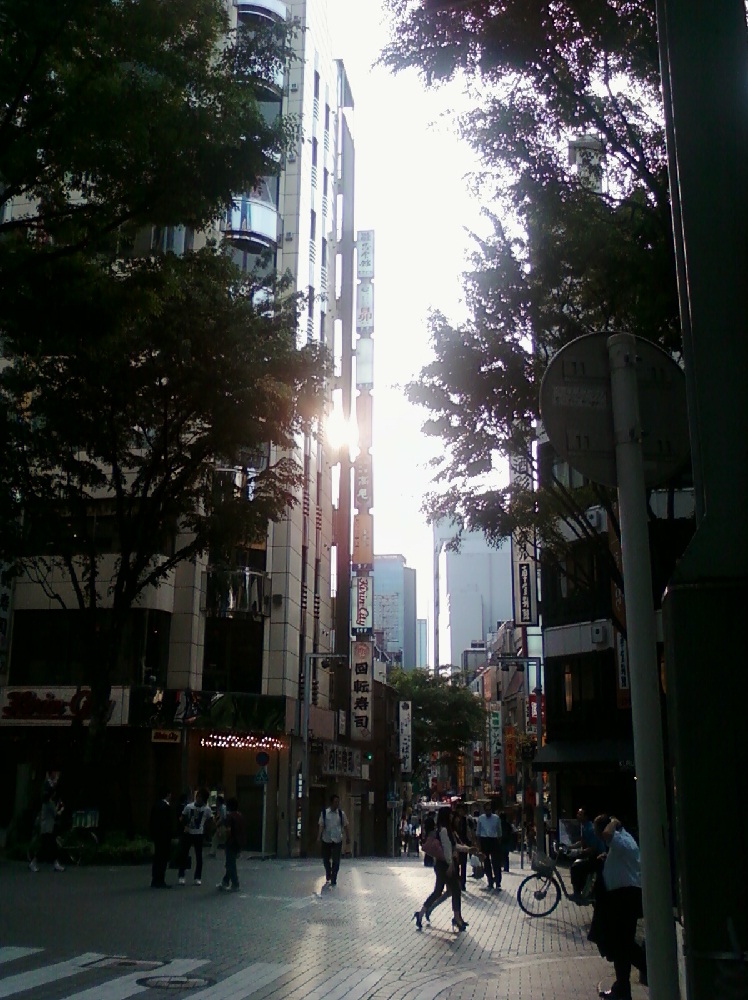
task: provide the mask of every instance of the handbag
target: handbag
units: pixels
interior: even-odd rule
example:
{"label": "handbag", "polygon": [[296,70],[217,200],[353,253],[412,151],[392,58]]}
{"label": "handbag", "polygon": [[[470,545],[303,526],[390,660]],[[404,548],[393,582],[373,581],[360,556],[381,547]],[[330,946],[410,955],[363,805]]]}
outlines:
{"label": "handbag", "polygon": [[431,831],[428,835],[423,845],[423,853],[431,857],[436,861],[445,861],[444,851],[439,837],[435,831]]}

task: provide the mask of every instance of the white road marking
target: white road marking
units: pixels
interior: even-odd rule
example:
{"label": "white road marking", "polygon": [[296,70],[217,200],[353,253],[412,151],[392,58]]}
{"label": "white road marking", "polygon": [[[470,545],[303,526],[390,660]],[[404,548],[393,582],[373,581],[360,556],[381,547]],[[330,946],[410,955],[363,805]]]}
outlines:
{"label": "white road marking", "polygon": [[102,953],[86,953],[71,960],[44,967],[9,977],[0,981],[0,997],[8,997],[53,982],[79,974],[88,965],[105,957]]}
{"label": "white road marking", "polygon": [[148,986],[138,985],[138,980],[145,980],[151,976],[183,976],[201,966],[207,964],[207,960],[175,960],[165,964],[159,968],[146,971],[140,970],[134,973],[129,973],[107,983],[103,983],[85,990],[70,995],[64,1000],[124,1000],[149,990]]}
{"label": "white road marking", "polygon": [[43,949],[39,948],[17,947],[8,946],[4,947],[0,947],[0,965],[9,962],[43,951]]}
{"label": "white road marking", "polygon": [[293,965],[257,962],[252,964],[239,972],[212,986],[199,992],[189,994],[191,1000],[241,1000],[252,995],[275,980],[289,973],[293,969]]}
{"label": "white road marking", "polygon": [[345,968],[307,995],[307,1000],[362,1000],[380,981],[387,974],[386,970],[378,970]]}

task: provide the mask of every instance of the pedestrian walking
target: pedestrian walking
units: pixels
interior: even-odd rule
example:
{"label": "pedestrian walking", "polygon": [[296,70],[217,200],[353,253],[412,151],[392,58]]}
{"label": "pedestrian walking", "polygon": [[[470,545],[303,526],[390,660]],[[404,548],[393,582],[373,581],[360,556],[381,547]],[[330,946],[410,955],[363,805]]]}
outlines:
{"label": "pedestrian walking", "polygon": [[512,825],[507,816],[506,812],[502,811],[499,815],[501,829],[500,840],[500,845],[503,858],[503,872],[509,872],[510,855],[510,851],[514,849],[514,831]]}
{"label": "pedestrian walking", "polygon": [[435,857],[435,883],[433,891],[424,902],[420,910],[416,911],[413,916],[418,930],[422,930],[424,916],[429,921],[432,910],[442,901],[442,895],[446,887],[451,896],[453,913],[452,926],[461,932],[465,931],[468,925],[462,918],[461,909],[461,888],[459,870],[457,862],[458,846],[453,832],[451,811],[449,807],[443,807],[438,812],[435,832],[441,846],[442,857]]}
{"label": "pedestrian walking", "polygon": [[347,846],[350,841],[348,822],[345,814],[340,807],[338,795],[334,794],[330,797],[330,808],[323,809],[320,815],[319,824],[318,840],[321,844],[322,855],[326,874],[326,886],[336,886],[341,854],[343,835],[345,835]]}
{"label": "pedestrian walking", "polygon": [[225,834],[225,873],[223,879],[218,885],[218,889],[225,890],[238,891],[240,887],[237,870],[237,859],[245,844],[245,828],[243,816],[239,811],[237,798],[232,797],[227,800],[224,824]]}
{"label": "pedestrian walking", "polygon": [[64,810],[64,804],[58,800],[56,779],[52,784],[45,780],[45,789],[43,793],[41,806],[37,821],[40,838],[39,850],[36,856],[31,859],[29,867],[32,872],[39,872],[39,861],[51,862],[54,871],[61,872],[65,870],[58,857],[58,848],[55,830],[58,821]]}
{"label": "pedestrian walking", "polygon": [[484,865],[489,889],[501,890],[503,859],[501,847],[501,839],[502,831],[501,822],[498,815],[494,814],[491,802],[487,801],[484,807],[484,813],[477,818],[477,833],[484,858]]}
{"label": "pedestrian walking", "polygon": [[632,1000],[630,978],[632,965],[640,971],[640,983],[647,985],[646,952],[636,941],[637,922],[642,916],[641,870],[639,848],[634,839],[614,816],[600,815],[594,821],[595,832],[609,847],[604,863],[600,889],[596,888],[595,908],[588,938],[596,944],[602,956],[613,962],[616,978],[610,990],[599,990],[599,996],[611,1000]]}
{"label": "pedestrian walking", "polygon": [[223,794],[218,794],[216,802],[216,808],[214,820],[214,828],[211,839],[211,844],[209,853],[209,857],[214,858],[217,856],[217,848],[225,845],[227,833],[226,829],[227,805]]}
{"label": "pedestrian walking", "polygon": [[[462,845],[468,849],[470,846],[470,835],[467,816],[467,809],[464,803],[458,803],[456,807],[453,819],[453,830],[457,843]],[[468,850],[458,852],[457,862],[459,870],[461,890],[465,891],[467,887],[466,883],[468,860]]]}
{"label": "pedestrian walking", "polygon": [[194,884],[198,886],[202,885],[203,845],[206,824],[212,813],[207,803],[207,793],[202,790],[197,790],[194,800],[185,806],[181,817],[183,825],[178,876],[179,885],[185,885],[185,873],[189,863],[189,853],[192,848],[195,854],[195,861]]}
{"label": "pedestrian walking", "polygon": [[173,830],[173,821],[171,797],[171,792],[164,788],[152,808],[150,820],[150,833],[154,847],[151,888],[170,888],[165,879],[165,875],[170,853]]}
{"label": "pedestrian walking", "polygon": [[[421,841],[422,845],[428,837],[436,828],[436,822],[433,810],[428,810],[422,822],[421,831],[422,829]],[[429,855],[424,852],[424,859],[423,864],[427,867],[434,867],[434,859]]]}

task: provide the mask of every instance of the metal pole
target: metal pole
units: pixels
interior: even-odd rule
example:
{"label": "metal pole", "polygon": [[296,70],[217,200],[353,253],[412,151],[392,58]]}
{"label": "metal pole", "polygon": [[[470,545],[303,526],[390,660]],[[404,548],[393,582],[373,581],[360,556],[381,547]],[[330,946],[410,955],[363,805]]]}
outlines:
{"label": "metal pole", "polygon": [[309,821],[309,742],[308,737],[311,694],[311,671],[312,663],[315,654],[307,653],[304,658],[304,678],[301,719],[302,761],[301,773],[302,781],[300,857],[306,858],[308,854],[307,848]]}
{"label": "metal pole", "polygon": [[[546,847],[545,840],[545,832],[543,798],[544,793],[542,768],[536,772],[536,806],[535,815],[536,837],[536,850],[545,852]],[[540,750],[542,746],[543,729],[542,716],[542,662],[540,658],[535,660],[536,672],[536,685],[534,691],[536,698],[537,720],[537,749]]]}
{"label": "metal pole", "polygon": [[621,541],[627,617],[640,841],[643,900],[646,925],[649,987],[652,1000],[678,1000],[679,992],[675,927],[672,908],[670,864],[664,769],[662,726],[645,486],[638,401],[636,340],[633,336],[620,334],[609,337],[608,346],[621,528]]}

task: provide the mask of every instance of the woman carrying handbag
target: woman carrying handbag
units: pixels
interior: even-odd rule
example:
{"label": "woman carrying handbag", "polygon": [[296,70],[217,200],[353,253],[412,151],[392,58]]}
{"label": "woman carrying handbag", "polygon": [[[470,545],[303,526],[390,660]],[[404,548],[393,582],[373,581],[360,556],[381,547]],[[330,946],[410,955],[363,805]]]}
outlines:
{"label": "woman carrying handbag", "polygon": [[424,853],[430,853],[434,859],[436,879],[434,889],[422,906],[413,916],[418,930],[422,930],[424,916],[429,919],[431,911],[441,897],[445,887],[451,892],[453,916],[452,926],[459,931],[464,931],[468,926],[461,916],[461,887],[459,869],[457,861],[457,846],[452,828],[450,807],[443,807],[438,811],[436,829],[424,842]]}

